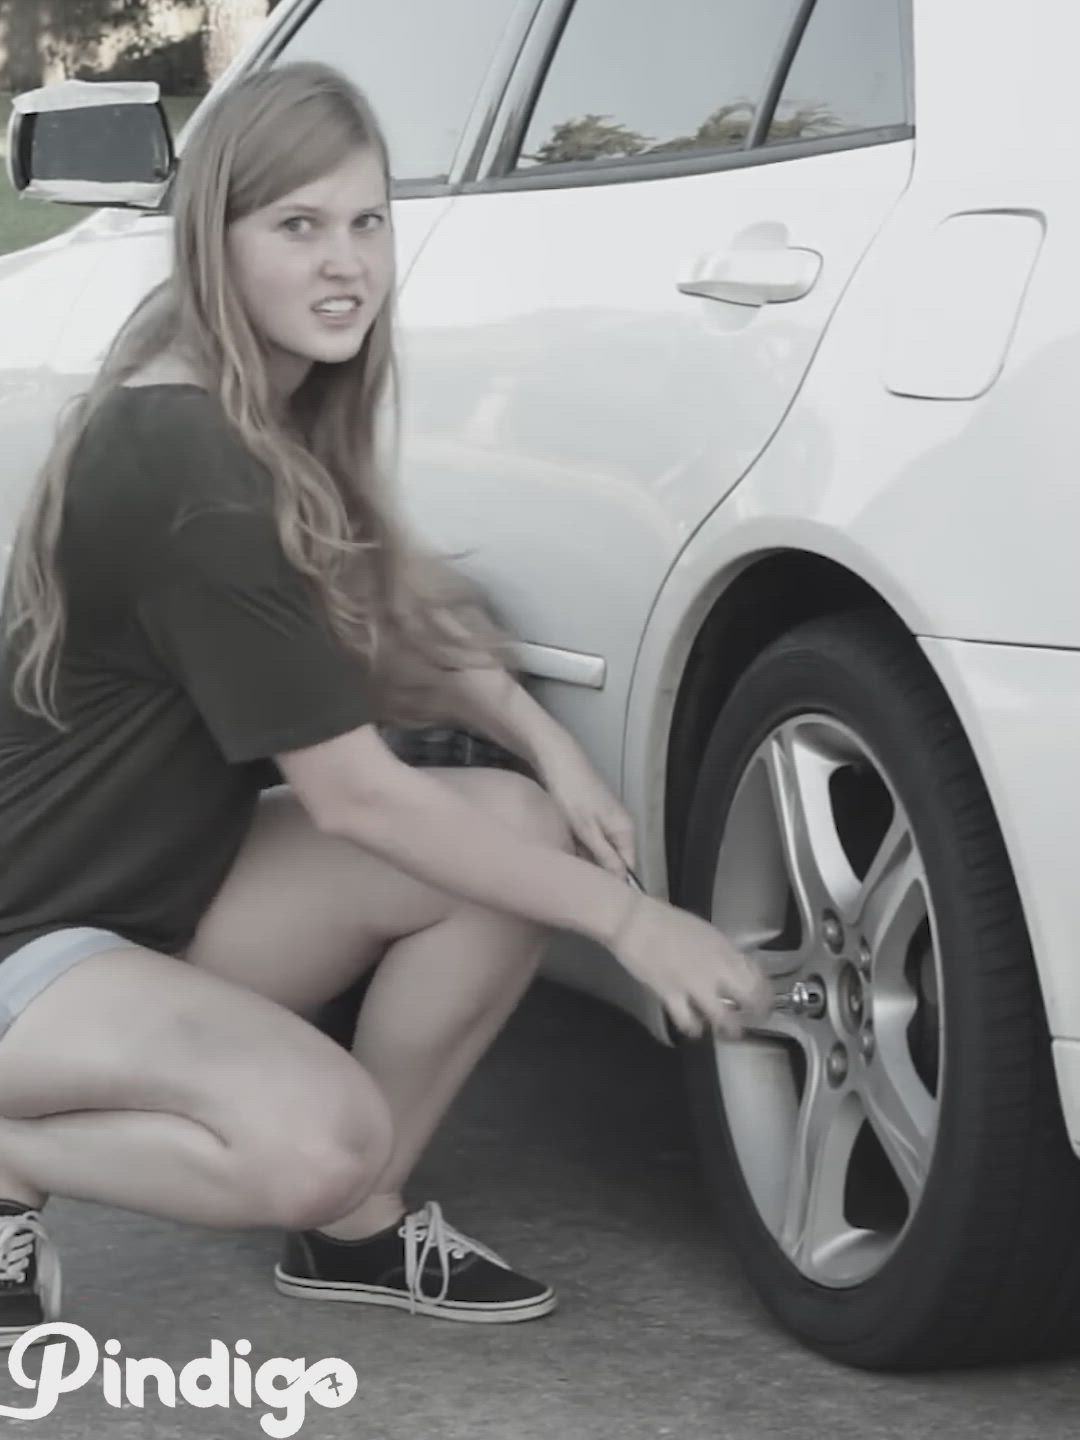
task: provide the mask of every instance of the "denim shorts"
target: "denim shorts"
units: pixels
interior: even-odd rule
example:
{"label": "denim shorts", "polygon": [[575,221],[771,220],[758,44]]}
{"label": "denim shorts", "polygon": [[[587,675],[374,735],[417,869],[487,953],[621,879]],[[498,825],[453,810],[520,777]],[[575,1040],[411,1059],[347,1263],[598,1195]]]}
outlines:
{"label": "denim shorts", "polygon": [[84,959],[108,950],[133,946],[132,942],[108,930],[88,927],[74,927],[52,932],[31,941],[0,961],[0,1040],[18,1015],[51,983]]}

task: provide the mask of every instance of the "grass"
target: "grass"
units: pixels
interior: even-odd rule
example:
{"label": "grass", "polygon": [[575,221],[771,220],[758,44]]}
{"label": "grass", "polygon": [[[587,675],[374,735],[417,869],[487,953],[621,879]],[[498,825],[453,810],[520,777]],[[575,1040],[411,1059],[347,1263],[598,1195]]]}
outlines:
{"label": "grass", "polygon": [[[86,207],[62,205],[19,196],[12,189],[6,172],[6,141],[11,102],[10,96],[0,95],[0,254],[8,253],[40,242],[68,229],[92,212]],[[164,97],[164,104],[175,136],[198,102],[198,97]]]}

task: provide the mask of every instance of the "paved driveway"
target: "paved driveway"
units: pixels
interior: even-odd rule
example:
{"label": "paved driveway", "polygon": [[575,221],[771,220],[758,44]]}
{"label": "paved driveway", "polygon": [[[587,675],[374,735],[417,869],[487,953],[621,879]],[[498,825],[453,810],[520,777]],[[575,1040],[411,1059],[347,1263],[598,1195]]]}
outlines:
{"label": "paved driveway", "polygon": [[[594,1439],[763,1440],[773,1437],[991,1437],[1054,1440],[1075,1437],[1080,1413],[1080,1363],[927,1378],[882,1378],[843,1371],[805,1353],[776,1331],[743,1285],[733,1256],[713,1230],[684,1118],[677,1064],[632,1024],[594,1002],[544,983],[538,986],[476,1077],[425,1163],[416,1199],[440,1198],[452,1221],[557,1285],[562,1309],[545,1321],[499,1329],[414,1320],[404,1314],[308,1304],[277,1296],[267,1278],[278,1247],[269,1233],[213,1234],[66,1202],[50,1206],[51,1223],[64,1251],[69,1316],[102,1342],[116,1336],[126,1354],[159,1357],[175,1369],[209,1352],[209,1340],[251,1340],[253,1366],[271,1357],[343,1357],[358,1371],[358,1395],[341,1410],[310,1407],[300,1434],[320,1440],[586,1440]],[[45,1440],[153,1436],[155,1440],[260,1437],[265,1406],[197,1411],[187,1406],[111,1409],[102,1399],[100,1373],[89,1387],[62,1398],[53,1416],[10,1431]],[[29,1397],[0,1372],[0,1404],[28,1403]]]}

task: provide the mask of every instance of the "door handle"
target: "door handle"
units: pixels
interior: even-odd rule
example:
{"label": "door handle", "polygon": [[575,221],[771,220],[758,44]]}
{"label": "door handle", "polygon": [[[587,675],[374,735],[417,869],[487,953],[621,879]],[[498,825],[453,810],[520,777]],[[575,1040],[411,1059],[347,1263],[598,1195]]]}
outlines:
{"label": "door handle", "polygon": [[748,306],[760,306],[771,303],[785,303],[802,298],[814,287],[822,267],[822,256],[815,251],[795,247],[736,250],[703,261],[699,275],[676,285],[681,294]]}

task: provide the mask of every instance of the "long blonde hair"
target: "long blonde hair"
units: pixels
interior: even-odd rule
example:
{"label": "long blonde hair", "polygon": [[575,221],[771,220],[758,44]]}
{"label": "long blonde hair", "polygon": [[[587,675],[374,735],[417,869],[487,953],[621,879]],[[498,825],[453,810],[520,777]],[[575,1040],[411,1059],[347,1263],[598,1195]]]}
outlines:
{"label": "long blonde hair", "polygon": [[174,261],[171,276],[144,299],[118,334],[89,390],[67,411],[23,512],[7,576],[5,639],[19,643],[13,695],[23,709],[65,729],[56,701],[67,614],[58,557],[68,474],[81,438],[112,390],[166,351],[183,357],[221,406],[249,450],[269,473],[280,540],[291,563],[315,583],[335,631],[372,667],[381,718],[409,724],[446,717],[445,677],[457,668],[505,663],[507,639],[461,574],[415,545],[398,519],[383,474],[377,430],[380,406],[387,400],[395,438],[398,404],[391,298],[386,301],[355,358],[339,365],[315,364],[284,415],[275,410],[262,343],[230,282],[225,237],[229,225],[334,170],[361,146],[375,149],[389,185],[389,161],[383,132],[365,97],[335,69],[315,63],[296,63],[254,74],[232,85],[198,122],[179,166],[174,198]]}

